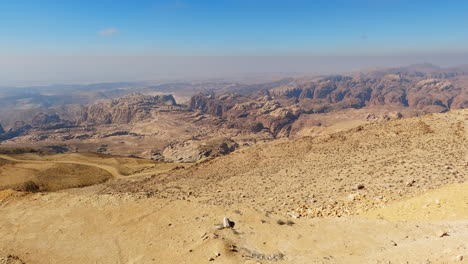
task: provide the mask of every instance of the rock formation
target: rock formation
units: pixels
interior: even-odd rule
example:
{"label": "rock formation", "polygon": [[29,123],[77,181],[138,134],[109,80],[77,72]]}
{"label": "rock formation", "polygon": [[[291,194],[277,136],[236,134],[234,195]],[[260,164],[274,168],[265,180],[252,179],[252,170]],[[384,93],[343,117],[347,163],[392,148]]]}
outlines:
{"label": "rock formation", "polygon": [[191,140],[180,143],[172,144],[163,150],[162,156],[163,160],[183,162],[193,162],[204,158],[213,157],[221,155],[225,155],[232,152],[237,149],[239,145],[231,139],[223,138],[219,139],[215,139],[209,140],[205,142],[200,142]]}
{"label": "rock formation", "polygon": [[158,109],[168,111],[177,107],[175,100],[172,95],[152,96],[137,94],[131,94],[115,100],[101,102],[82,108],[81,117],[78,123],[99,124],[125,124],[140,121],[150,116],[152,111]]}
{"label": "rock formation", "polygon": [[[287,78],[276,82],[245,84],[227,82],[203,84],[203,89],[193,90],[181,97],[188,100],[187,105],[178,105],[172,95],[145,95],[134,93],[118,98],[123,91],[115,91],[99,98],[117,98],[98,101],[82,106],[75,104],[71,107],[58,107],[25,113],[17,124],[11,124],[16,120],[12,118],[2,123],[12,128],[6,133],[1,133],[0,141],[23,135],[24,142],[39,142],[47,139],[47,143],[68,141],[72,144],[82,144],[87,148],[94,139],[105,140],[113,154],[138,155],[148,158],[178,161],[192,161],[207,157],[229,153],[237,147],[231,142],[214,142],[214,138],[231,139],[243,145],[285,137],[292,138],[331,132],[335,124],[346,121],[366,122],[378,122],[468,107],[468,71],[460,69],[442,69],[429,65],[418,65],[404,68],[385,69],[344,75]],[[124,145],[130,141],[132,152],[126,153]],[[176,89],[181,86],[169,86],[165,88]],[[151,93],[146,89],[136,91]]]}
{"label": "rock formation", "polygon": [[438,79],[413,79],[402,76],[396,76],[388,74],[381,77],[364,77],[360,76],[356,77],[347,76],[331,77],[310,81],[297,80],[295,85],[290,84],[286,87],[275,88],[271,92],[274,96],[279,97],[293,98],[304,105],[306,104],[313,105],[309,110],[311,112],[328,112],[334,110],[349,108],[360,108],[369,105],[394,105],[424,110],[431,106],[440,106],[441,110],[464,108],[468,106],[468,97],[461,87],[456,86],[448,80]]}
{"label": "rock formation", "polygon": [[21,135],[27,132],[31,127],[31,126],[26,124],[22,121],[17,121],[12,128],[9,129],[8,132],[4,133],[0,135],[0,141],[2,141],[10,139]]}
{"label": "rock formation", "polygon": [[56,114],[50,115],[43,113],[39,113],[33,118],[32,122],[32,126],[36,126],[47,125],[53,123],[57,123],[61,121],[59,116]]}

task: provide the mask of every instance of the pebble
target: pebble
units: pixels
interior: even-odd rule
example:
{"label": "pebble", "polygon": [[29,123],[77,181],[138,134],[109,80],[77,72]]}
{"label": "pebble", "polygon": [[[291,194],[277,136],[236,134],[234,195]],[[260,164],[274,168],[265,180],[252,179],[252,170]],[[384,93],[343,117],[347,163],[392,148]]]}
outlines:
{"label": "pebble", "polygon": [[394,246],[397,246],[398,245],[395,241],[391,240],[391,244]]}
{"label": "pebble", "polygon": [[409,187],[414,186],[412,185],[416,182],[414,181],[416,180],[412,179],[406,182],[406,186]]}
{"label": "pebble", "polygon": [[440,231],[438,234],[439,238],[440,237],[448,236],[448,233],[444,231]]}
{"label": "pebble", "polygon": [[356,184],[356,189],[360,190],[363,189],[364,189],[365,186],[362,184]]}
{"label": "pebble", "polygon": [[351,201],[357,200],[358,194],[349,194],[348,196],[348,200]]}
{"label": "pebble", "polygon": [[456,256],[456,258],[458,261],[462,261],[464,257],[462,256],[464,255],[460,255]]}

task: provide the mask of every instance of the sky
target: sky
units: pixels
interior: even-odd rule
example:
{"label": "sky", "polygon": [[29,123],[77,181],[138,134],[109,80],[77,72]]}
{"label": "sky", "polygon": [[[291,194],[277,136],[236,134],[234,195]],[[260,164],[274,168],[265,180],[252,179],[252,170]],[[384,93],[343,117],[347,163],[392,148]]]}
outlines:
{"label": "sky", "polygon": [[[397,63],[394,58],[401,58],[400,63],[432,62],[442,64],[462,64],[468,56],[468,1],[462,0],[308,0],[147,0],[120,1],[116,0],[0,0],[0,84],[13,84],[21,82],[73,82],[110,81],[128,79],[149,79],[170,76],[212,75],[229,73],[279,71],[325,72],[320,66],[329,58],[336,63],[336,71],[354,70],[358,67],[383,66]],[[277,64],[284,63],[284,67],[271,67],[270,63]],[[165,64],[174,70],[164,71]],[[293,58],[303,67],[299,69]],[[334,71],[332,65],[325,71]],[[310,59],[304,64],[304,58]],[[350,66],[344,69],[343,64]]]}

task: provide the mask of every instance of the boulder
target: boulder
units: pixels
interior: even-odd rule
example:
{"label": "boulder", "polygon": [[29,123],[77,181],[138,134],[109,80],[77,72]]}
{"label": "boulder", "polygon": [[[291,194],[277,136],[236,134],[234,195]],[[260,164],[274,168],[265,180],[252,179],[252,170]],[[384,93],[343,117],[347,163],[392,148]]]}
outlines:
{"label": "boulder", "polygon": [[391,111],[393,112],[389,112],[387,115],[389,118],[393,120],[394,119],[399,119],[403,116],[402,115],[400,112],[396,111]]}
{"label": "boulder", "polygon": [[229,220],[229,218],[225,217],[223,219],[223,227],[226,228],[233,228],[235,224],[234,222]]}

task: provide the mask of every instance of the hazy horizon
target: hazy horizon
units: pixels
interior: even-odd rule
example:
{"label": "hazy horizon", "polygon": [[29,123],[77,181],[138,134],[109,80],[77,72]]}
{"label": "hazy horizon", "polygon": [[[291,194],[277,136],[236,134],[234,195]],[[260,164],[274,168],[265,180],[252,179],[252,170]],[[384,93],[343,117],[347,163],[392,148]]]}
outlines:
{"label": "hazy horizon", "polygon": [[457,0],[438,1],[370,0],[329,0],[305,1],[301,0],[211,1],[180,0],[92,1],[46,1],[21,0],[0,2],[0,86],[44,85],[56,83],[89,83],[184,78],[214,78],[233,75],[275,73],[302,74],[323,74],[355,71],[363,68],[400,66],[418,63],[430,63],[442,66],[454,66],[468,63],[468,33],[466,35],[468,2]]}
{"label": "hazy horizon", "polygon": [[383,56],[61,56],[45,57],[41,56],[31,57],[3,57],[0,61],[0,86],[25,86],[63,84],[85,84],[103,82],[125,82],[182,80],[195,79],[209,79],[271,74],[298,75],[319,75],[348,73],[370,68],[379,68],[407,66],[413,64],[429,63],[441,67],[453,67],[463,65],[468,61],[468,54],[440,54],[436,55],[405,55]]}

